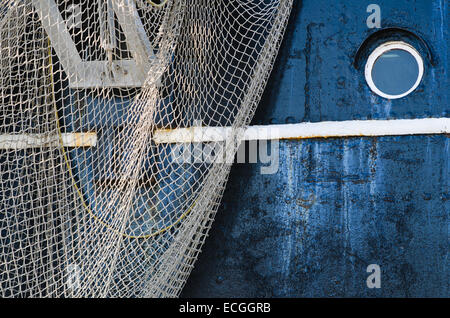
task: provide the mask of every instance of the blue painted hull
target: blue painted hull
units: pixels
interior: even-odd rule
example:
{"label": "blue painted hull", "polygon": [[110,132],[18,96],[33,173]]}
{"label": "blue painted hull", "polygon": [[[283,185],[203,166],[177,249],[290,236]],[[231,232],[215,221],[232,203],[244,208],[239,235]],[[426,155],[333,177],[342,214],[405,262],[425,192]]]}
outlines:
{"label": "blue painted hull", "polygon": [[[447,135],[363,137],[280,141],[280,165],[278,173],[271,175],[260,175],[261,164],[238,164],[233,167],[225,195],[209,238],[183,293],[184,297],[449,297],[449,273],[448,255],[449,245],[449,141]],[[278,60],[253,124],[275,124],[349,120],[448,117],[448,1],[378,1],[382,14],[382,29],[398,28],[402,36],[408,37],[406,30],[418,36],[410,39],[424,57],[425,71],[422,82],[414,93],[399,100],[387,100],[373,94],[365,83],[363,70],[364,54],[357,53],[371,48],[362,47],[365,40],[379,30],[366,28],[367,1],[346,1],[304,0],[296,3]],[[370,274],[366,272],[369,264],[378,264],[381,269],[381,288],[368,288],[366,280]]]}
{"label": "blue painted hull", "polygon": [[[184,292],[185,296],[216,297],[448,297],[448,255],[449,171],[449,142],[447,136],[406,136],[402,137],[361,138],[299,141],[283,141],[280,145],[281,160],[279,173],[275,175],[259,175],[259,166],[240,165],[234,168],[210,237]],[[367,289],[366,280],[369,274],[366,270],[369,264],[380,264],[382,289]]]}

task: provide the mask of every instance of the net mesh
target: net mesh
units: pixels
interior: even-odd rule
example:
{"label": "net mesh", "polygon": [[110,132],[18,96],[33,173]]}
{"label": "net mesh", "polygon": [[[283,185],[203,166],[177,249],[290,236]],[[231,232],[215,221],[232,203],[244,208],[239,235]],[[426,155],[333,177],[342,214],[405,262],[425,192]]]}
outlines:
{"label": "net mesh", "polygon": [[[0,8],[0,297],[174,297],[179,295],[193,267],[213,221],[242,132],[251,119],[271,70],[289,16],[292,0],[179,0],[175,1],[125,0],[1,0]],[[157,133],[199,126],[206,127],[231,127],[223,140],[215,142],[158,142]]]}

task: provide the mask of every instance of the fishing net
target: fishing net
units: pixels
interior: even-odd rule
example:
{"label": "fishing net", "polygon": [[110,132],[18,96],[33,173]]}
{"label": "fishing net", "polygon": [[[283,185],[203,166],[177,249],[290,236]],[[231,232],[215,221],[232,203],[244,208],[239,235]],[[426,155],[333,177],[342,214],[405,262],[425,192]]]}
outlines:
{"label": "fishing net", "polygon": [[[262,94],[276,55],[289,16],[292,0],[90,0],[2,0],[0,7],[0,297],[174,297],[179,295],[192,269],[214,219],[237,148]],[[193,127],[227,127],[225,135],[212,142],[189,135]],[[183,138],[177,140],[180,131],[184,132]]]}

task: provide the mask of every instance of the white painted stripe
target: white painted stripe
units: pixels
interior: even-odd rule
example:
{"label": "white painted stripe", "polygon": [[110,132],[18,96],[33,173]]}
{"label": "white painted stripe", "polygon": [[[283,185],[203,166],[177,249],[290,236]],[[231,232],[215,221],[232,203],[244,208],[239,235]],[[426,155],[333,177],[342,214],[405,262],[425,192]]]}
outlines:
{"label": "white painted stripe", "polygon": [[[243,140],[265,140],[288,139],[324,138],[335,137],[368,136],[389,136],[412,135],[437,134],[448,134],[450,127],[450,118],[426,118],[424,119],[375,120],[336,121],[332,122],[304,123],[277,125],[253,126],[248,127],[243,134]],[[154,135],[154,139],[156,143],[179,143],[202,142],[216,142],[225,141],[232,132],[232,127],[191,127],[169,130],[157,130]]]}
{"label": "white painted stripe", "polygon": [[[4,134],[0,136],[0,149],[26,149],[33,148],[56,147],[60,147],[60,140],[59,135],[33,134]],[[95,147],[97,143],[97,135],[93,132],[86,133],[62,133],[62,141],[64,147]]]}

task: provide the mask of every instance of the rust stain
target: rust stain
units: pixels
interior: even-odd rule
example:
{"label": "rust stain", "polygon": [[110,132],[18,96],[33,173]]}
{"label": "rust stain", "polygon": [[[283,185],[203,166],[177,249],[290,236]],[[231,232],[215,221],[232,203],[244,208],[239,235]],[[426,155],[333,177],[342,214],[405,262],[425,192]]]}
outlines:
{"label": "rust stain", "polygon": [[74,147],[88,147],[95,146],[96,142],[96,136],[97,136],[95,132],[89,132],[85,133],[74,133],[73,136]]}
{"label": "rust stain", "polygon": [[344,136],[336,135],[319,135],[307,136],[289,137],[285,137],[278,139],[281,140],[298,140],[315,139],[319,139],[338,138],[345,138],[350,137],[348,138],[354,137],[352,138],[359,137],[373,137],[373,136],[361,134],[355,134],[353,135],[348,135]]}

